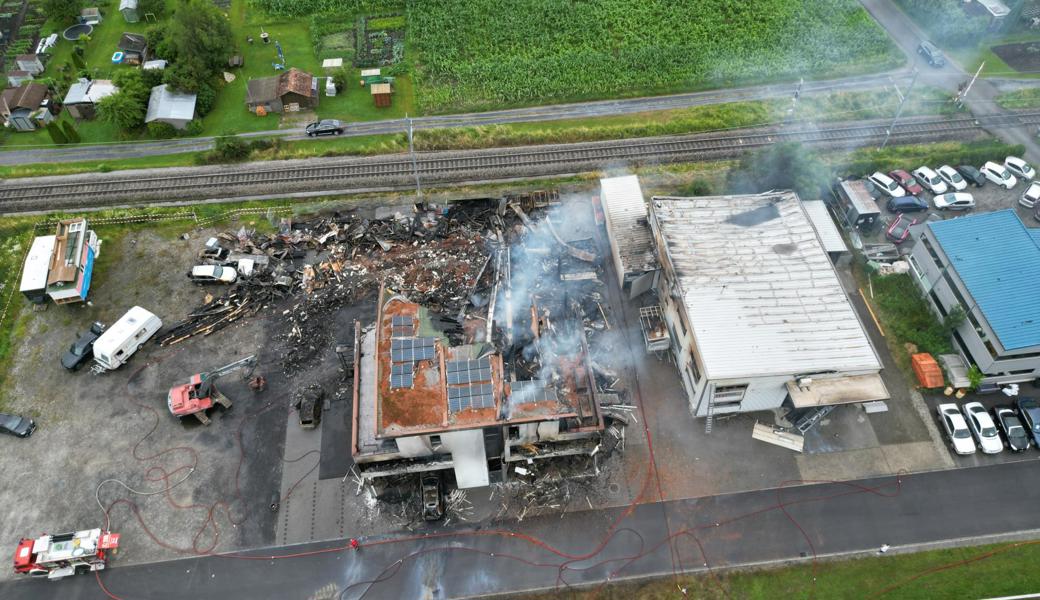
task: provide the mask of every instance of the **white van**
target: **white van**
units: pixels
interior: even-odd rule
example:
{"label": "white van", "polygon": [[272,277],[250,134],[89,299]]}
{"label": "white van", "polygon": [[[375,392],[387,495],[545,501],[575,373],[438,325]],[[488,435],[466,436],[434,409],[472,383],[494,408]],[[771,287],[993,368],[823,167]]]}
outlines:
{"label": "white van", "polygon": [[115,370],[126,362],[153,335],[161,328],[162,322],[156,315],[136,305],[118,320],[95,341],[93,349],[96,364],[103,370]]}

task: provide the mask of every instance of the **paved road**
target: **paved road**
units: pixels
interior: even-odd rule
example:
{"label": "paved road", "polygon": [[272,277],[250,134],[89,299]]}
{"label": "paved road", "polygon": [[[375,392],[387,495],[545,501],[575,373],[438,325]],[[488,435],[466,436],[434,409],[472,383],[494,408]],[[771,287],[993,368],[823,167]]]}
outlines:
{"label": "paved road", "polygon": [[[898,549],[931,542],[980,543],[996,536],[1036,529],[1035,507],[1040,503],[1040,484],[1034,459],[988,467],[929,473],[840,484],[828,483],[639,506],[626,518],[621,511],[585,512],[514,524],[514,532],[544,540],[545,546],[505,533],[475,530],[451,537],[368,540],[360,552],[340,551],[276,560],[246,560],[222,557],[195,558],[140,566],[118,567],[102,574],[101,580],[113,594],[126,600],[198,599],[231,600],[240,598],[289,600],[314,598],[322,588],[336,590],[346,599],[453,598],[557,586],[560,574],[566,583],[590,583],[612,578],[672,573],[673,563],[665,532],[671,531],[678,550],[677,568],[703,570],[705,561],[713,568],[839,554],[871,552],[885,543]],[[93,576],[82,576],[57,582],[23,580],[0,584],[0,596],[6,600],[105,599]],[[338,545],[323,543],[264,551],[264,555],[321,551]],[[578,557],[572,560],[554,553],[550,548]],[[701,557],[694,535],[703,546],[706,558]]]}

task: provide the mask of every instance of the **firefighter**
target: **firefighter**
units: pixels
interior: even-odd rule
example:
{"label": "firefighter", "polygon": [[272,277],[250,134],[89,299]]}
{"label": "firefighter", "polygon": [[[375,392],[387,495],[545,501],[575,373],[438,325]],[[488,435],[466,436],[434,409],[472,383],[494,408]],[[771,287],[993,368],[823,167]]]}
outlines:
{"label": "firefighter", "polygon": [[354,538],[350,538],[350,547],[354,550],[356,551],[360,549],[360,544],[358,540]]}

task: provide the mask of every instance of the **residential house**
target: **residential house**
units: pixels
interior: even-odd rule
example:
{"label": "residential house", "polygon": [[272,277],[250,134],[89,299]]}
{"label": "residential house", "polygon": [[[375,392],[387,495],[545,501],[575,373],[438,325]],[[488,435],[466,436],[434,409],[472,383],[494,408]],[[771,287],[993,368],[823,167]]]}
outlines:
{"label": "residential house", "polygon": [[96,114],[96,105],[102,99],[113,94],[118,90],[110,80],[90,80],[82,78],[70,86],[63,103],[70,115],[77,119],[86,120],[93,119]]}
{"label": "residential house", "polygon": [[162,122],[167,123],[180,130],[185,129],[190,121],[195,117],[196,94],[176,92],[166,84],[163,84],[152,88],[149,100],[145,122]]}
{"label": "residential house", "polygon": [[121,0],[119,7],[119,11],[127,23],[137,23],[140,19],[138,12],[138,0]]}
{"label": "residential house", "polygon": [[880,374],[881,362],[796,194],[790,191],[756,195],[681,198],[655,197],[650,202],[649,219],[661,264],[660,309],[693,416],[711,418],[719,414],[774,410],[789,400],[793,408],[816,408],[840,404],[869,402],[889,398]]}
{"label": "residential house", "polygon": [[1040,377],[1040,320],[1037,316],[1040,301],[1040,229],[1026,227],[1013,208],[938,221],[929,221],[911,228],[912,248],[908,258],[911,274],[937,316],[945,320],[958,306],[966,318],[951,334],[954,348],[968,367],[975,366],[984,374],[983,384],[1003,384],[1030,381]]}
{"label": "residential house", "polygon": [[52,121],[54,116],[51,111],[50,92],[46,86],[38,83],[28,83],[17,87],[4,90],[0,96],[0,114],[5,120],[5,125],[17,131],[34,131]]}
{"label": "residential house", "polygon": [[90,7],[81,9],[81,14],[79,20],[81,24],[96,25],[102,23],[103,18],[98,7]]}
{"label": "residential house", "polygon": [[119,50],[124,53],[124,62],[131,64],[142,64],[147,60],[148,46],[146,38],[140,34],[125,32],[122,36],[117,46]]}
{"label": "residential house", "polygon": [[32,74],[26,71],[18,70],[13,70],[7,73],[7,81],[9,86],[15,87],[34,80],[34,78]]}
{"label": "residential house", "polygon": [[17,70],[27,72],[35,76],[40,74],[44,71],[45,67],[42,56],[38,54],[25,54],[16,56],[16,62]]}
{"label": "residential house", "polygon": [[259,111],[267,113],[309,109],[317,108],[319,100],[318,79],[310,74],[294,68],[275,76],[249,80],[247,84],[247,108],[253,112]]}

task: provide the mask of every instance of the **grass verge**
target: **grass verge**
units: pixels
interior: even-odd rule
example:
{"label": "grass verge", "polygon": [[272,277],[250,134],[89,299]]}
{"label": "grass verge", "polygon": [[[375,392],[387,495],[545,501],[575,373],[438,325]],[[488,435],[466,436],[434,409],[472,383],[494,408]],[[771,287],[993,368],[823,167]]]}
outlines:
{"label": "grass verge", "polygon": [[997,104],[1003,108],[1008,109],[1029,109],[1040,108],[1040,88],[1027,88],[1005,93],[1000,95],[996,99]]}

